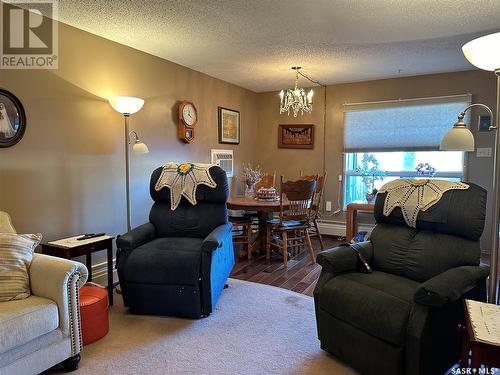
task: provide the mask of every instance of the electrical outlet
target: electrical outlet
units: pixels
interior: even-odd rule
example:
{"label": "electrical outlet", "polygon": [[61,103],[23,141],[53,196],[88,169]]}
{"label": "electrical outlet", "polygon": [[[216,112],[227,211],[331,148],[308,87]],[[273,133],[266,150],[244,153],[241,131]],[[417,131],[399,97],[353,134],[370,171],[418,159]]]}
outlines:
{"label": "electrical outlet", "polygon": [[477,148],[476,155],[476,157],[491,157],[492,155],[492,148]]}
{"label": "electrical outlet", "polygon": [[332,211],[332,202],[330,201],[326,201],[326,211]]}
{"label": "electrical outlet", "polygon": [[338,176],[338,180],[340,183],[343,179],[343,177],[340,173]]}

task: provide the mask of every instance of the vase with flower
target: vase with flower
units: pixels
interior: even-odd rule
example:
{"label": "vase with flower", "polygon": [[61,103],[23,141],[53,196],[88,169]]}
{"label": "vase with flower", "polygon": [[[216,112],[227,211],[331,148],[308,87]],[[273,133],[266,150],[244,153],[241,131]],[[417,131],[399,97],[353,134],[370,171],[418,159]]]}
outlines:
{"label": "vase with flower", "polygon": [[259,166],[253,168],[250,163],[243,167],[243,171],[241,176],[241,180],[245,183],[245,196],[254,197],[254,192],[255,184],[261,180],[263,173]]}

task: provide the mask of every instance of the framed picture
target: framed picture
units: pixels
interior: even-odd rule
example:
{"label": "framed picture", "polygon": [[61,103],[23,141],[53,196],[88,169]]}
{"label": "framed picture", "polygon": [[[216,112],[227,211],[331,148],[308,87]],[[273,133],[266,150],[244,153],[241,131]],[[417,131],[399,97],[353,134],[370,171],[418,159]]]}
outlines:
{"label": "framed picture", "polygon": [[0,148],[9,147],[13,146],[21,140],[24,134],[26,127],[26,115],[22,104],[16,96],[7,90],[0,89]]}
{"label": "framed picture", "polygon": [[278,132],[278,147],[281,148],[306,149],[314,149],[314,125],[310,124],[297,124],[295,125],[279,125]]}
{"label": "framed picture", "polygon": [[218,129],[219,143],[228,144],[240,144],[240,115],[239,111],[229,109],[221,107],[218,107]]}
{"label": "framed picture", "polygon": [[491,123],[491,119],[489,115],[480,115],[478,121],[478,128],[480,132],[488,132]]}

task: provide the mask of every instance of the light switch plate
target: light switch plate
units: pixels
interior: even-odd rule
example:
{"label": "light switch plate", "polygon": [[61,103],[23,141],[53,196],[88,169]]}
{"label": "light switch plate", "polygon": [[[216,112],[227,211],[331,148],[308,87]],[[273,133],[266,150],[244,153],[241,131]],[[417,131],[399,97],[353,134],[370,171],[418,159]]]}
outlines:
{"label": "light switch plate", "polygon": [[326,211],[331,211],[332,209],[332,202],[330,201],[326,201]]}
{"label": "light switch plate", "polygon": [[477,148],[476,153],[476,157],[491,157],[492,155],[492,148]]}

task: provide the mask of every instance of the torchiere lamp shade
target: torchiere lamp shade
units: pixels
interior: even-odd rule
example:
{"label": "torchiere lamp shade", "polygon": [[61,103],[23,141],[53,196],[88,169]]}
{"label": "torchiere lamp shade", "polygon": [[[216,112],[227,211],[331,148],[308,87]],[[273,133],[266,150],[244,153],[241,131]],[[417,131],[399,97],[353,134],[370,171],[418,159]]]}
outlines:
{"label": "torchiere lamp shade", "polygon": [[470,63],[481,69],[489,71],[496,71],[500,70],[500,32],[498,32],[493,34],[487,35],[473,40],[465,44],[462,48],[462,50],[465,56]]}
{"label": "torchiere lamp shade", "polygon": [[129,115],[133,114],[137,112],[142,108],[144,104],[144,100],[139,98],[126,96],[115,96],[108,99],[109,103],[115,110],[125,115]]}

